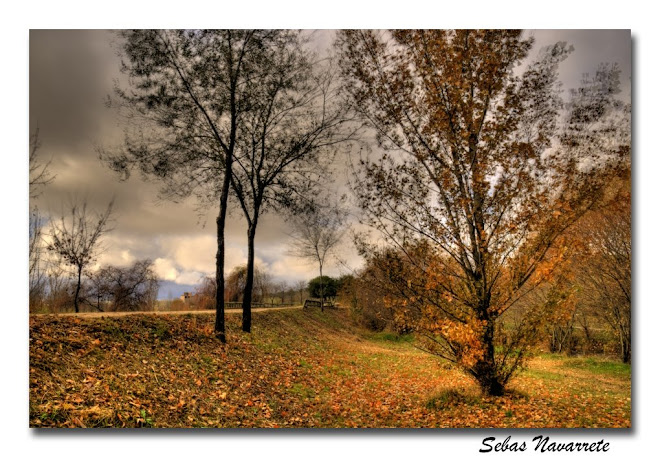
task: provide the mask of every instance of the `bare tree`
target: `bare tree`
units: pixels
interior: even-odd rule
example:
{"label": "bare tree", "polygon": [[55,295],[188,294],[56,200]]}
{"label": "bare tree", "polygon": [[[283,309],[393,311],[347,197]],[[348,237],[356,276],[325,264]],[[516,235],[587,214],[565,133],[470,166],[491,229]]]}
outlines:
{"label": "bare tree", "polygon": [[295,289],[299,294],[300,300],[300,304],[304,303],[303,302],[304,296],[304,291],[306,290],[308,282],[303,280],[298,280],[300,281],[296,281],[295,286],[294,284]]}
{"label": "bare tree", "polygon": [[215,307],[216,289],[216,285],[215,278],[210,276],[203,277],[199,285],[195,288],[194,299],[194,304],[197,309],[212,309]]}
{"label": "bare tree", "polygon": [[112,266],[107,266],[102,268],[90,275],[90,279],[93,285],[91,292],[96,299],[96,304],[90,303],[100,311],[103,311],[102,304],[109,302],[111,311],[127,311],[152,310],[156,301],[159,284],[157,276],[153,268],[153,262],[149,260],[137,261],[129,267],[123,268]]}
{"label": "bare tree", "polygon": [[163,182],[162,196],[176,200],[194,194],[202,206],[217,205],[216,302],[215,333],[225,343],[224,292],[225,224],[232,169],[235,157],[239,132],[243,130],[246,113],[250,112],[263,94],[263,76],[272,63],[271,50],[289,39],[290,32],[275,30],[132,30],[121,32],[124,43],[121,50],[126,59],[121,69],[130,77],[131,91],[117,90],[120,105],[129,116],[125,147],[118,153],[101,152],[102,157],[126,179],[133,168],[138,168],[143,175]]}
{"label": "bare tree", "polygon": [[44,275],[45,280],[45,284],[44,303],[50,312],[65,312],[72,302],[70,271],[65,271],[65,267],[58,261],[56,262],[47,262]]}
{"label": "bare tree", "polygon": [[247,274],[243,299],[243,330],[249,332],[251,328],[251,303],[254,280],[255,238],[260,215],[268,209],[290,209],[300,205],[328,174],[328,166],[334,156],[334,148],[352,138],[356,128],[350,128],[344,106],[339,100],[330,63],[314,62],[314,55],[304,49],[304,40],[301,33],[290,31],[285,39],[270,50],[270,66],[261,68],[257,85],[251,91],[259,95],[239,130],[235,167],[233,171],[232,185],[247,222],[248,253]]}
{"label": "bare tree", "polygon": [[323,267],[326,263],[329,255],[339,244],[344,233],[345,215],[337,206],[328,209],[317,205],[315,208],[305,213],[300,214],[294,217],[294,232],[290,235],[292,239],[290,253],[295,256],[305,259],[311,262],[315,262],[319,265],[321,309],[323,310],[324,295],[323,278]]}
{"label": "bare tree", "polygon": [[48,250],[54,253],[66,264],[74,268],[76,279],[76,287],[74,297],[74,309],[78,314],[81,287],[83,274],[88,266],[94,261],[101,248],[100,241],[102,236],[113,229],[110,225],[113,206],[112,200],[103,213],[89,214],[86,199],[82,203],[72,202],[70,208],[70,216],[66,219],[64,214],[58,222],[51,222],[50,233],[50,240],[47,246]]}
{"label": "bare tree", "polygon": [[39,130],[38,127],[30,137],[29,168],[29,193],[31,199],[38,197],[41,193],[43,187],[53,181],[54,177],[49,169],[50,162],[43,163],[38,156],[40,146],[39,135]]}

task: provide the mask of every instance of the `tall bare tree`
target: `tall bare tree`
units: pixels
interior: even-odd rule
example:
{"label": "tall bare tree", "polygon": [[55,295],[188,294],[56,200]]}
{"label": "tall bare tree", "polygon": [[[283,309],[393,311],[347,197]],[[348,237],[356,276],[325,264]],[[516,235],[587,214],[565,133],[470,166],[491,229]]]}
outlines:
{"label": "tall bare tree", "polygon": [[[525,327],[506,340],[499,320],[527,291],[552,276],[553,262],[561,261],[562,233],[598,202],[608,178],[618,173],[630,150],[628,114],[618,99],[618,70],[605,66],[571,95],[571,101],[564,107],[556,70],[572,49],[563,42],[544,49],[521,73],[512,71],[525,60],[534,42],[516,30],[397,30],[389,32],[343,31],[339,34],[340,63],[348,96],[356,110],[373,129],[383,153],[377,158],[364,158],[357,172],[355,190],[367,223],[379,230],[390,243],[400,249],[416,274],[398,290],[399,297],[393,304],[426,341],[425,349],[458,364],[476,380],[486,394],[501,395],[505,384],[520,366],[539,320],[529,314]],[[497,342],[504,342],[502,351],[494,351]],[[425,252],[411,253],[421,245]]]}
{"label": "tall bare tree", "polygon": [[100,241],[103,235],[112,230],[111,220],[113,201],[110,202],[104,212],[92,214],[88,213],[87,200],[80,202],[71,202],[68,216],[62,215],[59,221],[51,221],[50,238],[47,249],[55,254],[67,265],[73,267],[76,280],[76,287],[74,295],[74,312],[79,313],[79,306],[82,278],[85,271],[95,259],[101,249]]}
{"label": "tall bare tree", "polygon": [[327,62],[315,62],[312,54],[305,49],[305,40],[300,32],[289,31],[287,39],[270,49],[269,65],[262,67],[251,92],[258,94],[250,112],[246,114],[239,130],[232,184],[247,222],[248,253],[247,274],[243,299],[243,330],[249,332],[251,328],[251,304],[254,279],[255,240],[260,214],[270,209],[290,209],[301,205],[327,175],[335,147],[353,137],[356,128],[350,128],[344,104],[340,102],[331,65]]}
{"label": "tall bare tree", "polygon": [[289,40],[289,32],[275,30],[132,30],[121,32],[123,42],[121,51],[125,59],[121,70],[129,77],[130,89],[117,89],[118,100],[113,101],[123,108],[129,119],[124,149],[118,152],[102,152],[102,157],[126,179],[133,168],[138,168],[143,175],[163,182],[162,196],[176,200],[194,194],[202,204],[217,205],[216,232],[218,246],[216,256],[216,310],[215,333],[221,341],[226,342],[224,312],[224,289],[225,227],[232,170],[239,135],[246,116],[260,100],[263,70],[271,66],[271,49]]}
{"label": "tall bare tree", "polygon": [[321,309],[323,310],[324,297],[323,268],[329,256],[338,246],[345,232],[346,214],[338,207],[325,208],[319,205],[308,211],[300,214],[292,218],[294,226],[291,239],[290,253],[295,256],[318,264],[319,268],[320,287]]}

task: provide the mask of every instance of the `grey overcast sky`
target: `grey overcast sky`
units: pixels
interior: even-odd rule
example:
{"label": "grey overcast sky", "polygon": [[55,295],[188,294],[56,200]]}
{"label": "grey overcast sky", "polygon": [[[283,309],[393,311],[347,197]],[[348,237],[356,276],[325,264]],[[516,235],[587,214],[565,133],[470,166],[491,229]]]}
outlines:
{"label": "grey overcast sky", "polygon": [[[162,282],[160,298],[175,297],[186,290],[192,290],[202,276],[213,274],[216,248],[214,230],[214,211],[198,215],[193,201],[177,204],[157,200],[157,186],[143,182],[138,175],[123,183],[99,162],[93,146],[97,143],[109,144],[121,137],[121,131],[103,105],[103,98],[112,91],[113,79],[119,77],[119,59],[112,45],[115,36],[109,31],[61,30],[31,30],[29,45],[29,120],[31,133],[39,126],[41,160],[51,160],[50,168],[56,178],[35,202],[40,210],[51,217],[58,217],[75,196],[86,196],[91,207],[102,209],[114,195],[116,214],[116,228],[106,239],[104,252],[99,259],[99,264],[127,265],[138,259],[152,258]],[[601,62],[617,62],[621,69],[622,97],[630,100],[631,70],[631,39],[629,30],[534,30],[526,32],[536,37],[535,49],[529,55],[534,56],[541,47],[563,40],[573,44],[575,50],[560,68],[560,77],[566,89],[577,86],[585,73],[593,72]],[[267,215],[259,225],[256,243],[257,263],[277,280],[291,282],[316,276],[315,267],[287,254],[289,226],[275,215]],[[227,230],[227,271],[246,262],[246,226],[237,210],[230,214]],[[359,268],[360,260],[352,248],[350,238],[346,237],[338,256],[350,268]],[[314,44],[319,52],[324,52],[332,43],[334,31],[325,30],[314,32]],[[325,271],[332,276],[348,271],[336,262]]]}

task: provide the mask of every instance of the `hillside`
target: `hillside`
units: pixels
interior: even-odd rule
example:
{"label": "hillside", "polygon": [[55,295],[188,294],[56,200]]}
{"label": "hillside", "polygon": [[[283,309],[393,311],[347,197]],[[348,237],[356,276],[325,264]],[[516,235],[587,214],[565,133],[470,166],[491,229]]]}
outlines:
{"label": "hillside", "polygon": [[471,379],[444,362],[415,348],[411,338],[366,332],[353,326],[345,310],[312,310],[289,309],[254,314],[252,335],[240,332],[240,314],[227,315],[228,343],[223,346],[213,336],[213,316],[208,314],[160,315],[134,315],[83,320],[72,316],[30,316],[30,427],[538,427],[630,427],[630,366],[598,359],[540,356],[531,361],[528,369],[511,383],[511,391],[501,398],[482,398]]}

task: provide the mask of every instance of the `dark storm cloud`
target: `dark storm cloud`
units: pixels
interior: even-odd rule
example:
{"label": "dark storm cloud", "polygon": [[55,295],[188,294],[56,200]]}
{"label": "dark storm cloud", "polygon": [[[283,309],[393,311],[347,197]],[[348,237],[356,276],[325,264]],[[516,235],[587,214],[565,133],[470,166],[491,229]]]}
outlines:
{"label": "dark storm cloud", "polygon": [[113,32],[101,30],[32,30],[30,34],[30,131],[34,132],[38,125],[42,160],[51,160],[51,172],[57,177],[40,198],[38,205],[59,216],[63,204],[74,198],[86,196],[91,206],[101,208],[114,196],[116,213],[120,223],[116,228],[127,235],[180,234],[200,229],[199,218],[192,205],[180,205],[157,201],[158,185],[144,182],[138,175],[121,184],[114,174],[100,162],[94,145],[113,145],[120,141],[123,135],[110,110],[106,109],[103,102],[113,89],[114,80],[121,76],[119,70],[120,61],[111,42],[116,39]]}
{"label": "dark storm cloud", "polygon": [[104,97],[112,87],[112,79],[117,76],[118,70],[110,43],[112,38],[110,31],[63,30],[31,30],[30,35],[30,122],[32,131],[39,123],[43,140],[54,146],[70,146],[97,136],[100,132],[103,118],[102,102]]}

